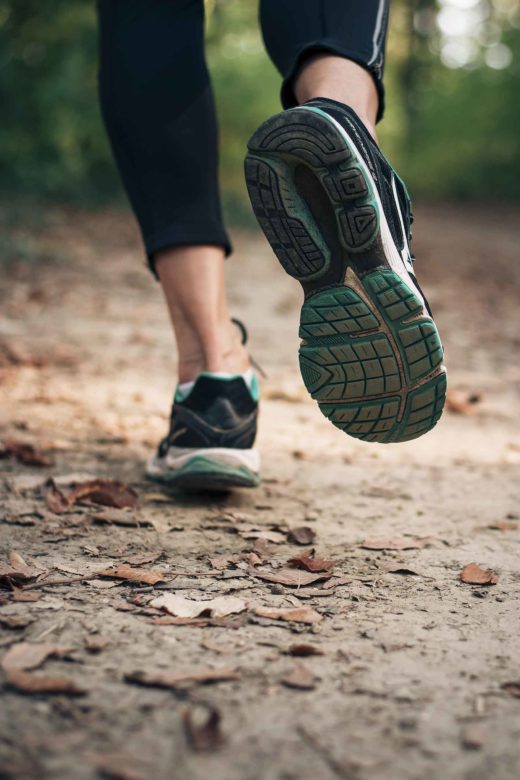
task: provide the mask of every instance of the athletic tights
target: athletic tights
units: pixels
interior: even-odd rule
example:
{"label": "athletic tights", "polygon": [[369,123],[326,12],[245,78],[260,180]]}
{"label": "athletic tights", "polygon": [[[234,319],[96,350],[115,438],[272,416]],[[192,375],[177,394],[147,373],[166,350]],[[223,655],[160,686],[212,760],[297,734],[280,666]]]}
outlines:
{"label": "athletic tights", "polygon": [[[204,0],[98,0],[100,28],[100,95],[102,112],[121,177],[140,226],[149,263],[154,271],[154,256],[159,250],[178,245],[219,245],[231,253],[231,244],[222,220],[218,180],[218,133],[213,96],[204,51]],[[294,78],[305,59],[317,52],[329,52],[360,64],[373,75],[379,97],[378,119],[383,113],[384,94],[382,81],[389,0],[260,0],[260,23],[267,52],[282,76],[281,100],[284,110],[298,105],[293,90]]]}

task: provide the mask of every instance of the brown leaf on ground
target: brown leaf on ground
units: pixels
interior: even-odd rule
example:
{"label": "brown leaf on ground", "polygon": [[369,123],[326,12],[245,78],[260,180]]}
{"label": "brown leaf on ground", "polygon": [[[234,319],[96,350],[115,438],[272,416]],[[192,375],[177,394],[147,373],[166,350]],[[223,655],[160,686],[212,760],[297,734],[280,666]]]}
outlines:
{"label": "brown leaf on ground", "polygon": [[316,682],[316,678],[314,674],[301,664],[298,664],[290,673],[282,678],[281,681],[285,686],[302,690],[311,690],[315,688]]}
{"label": "brown leaf on ground", "polygon": [[[220,748],[226,742],[221,730],[221,717],[220,713],[216,708],[205,705],[201,705],[201,707],[193,708],[184,711],[182,718],[185,734],[188,744],[193,751],[198,752],[214,752]],[[201,721],[198,717],[198,709],[205,708],[204,718]]]}
{"label": "brown leaf on ground", "polygon": [[289,559],[288,563],[295,568],[303,569],[310,572],[324,572],[329,571],[334,567],[335,563],[334,561],[322,559],[315,557],[315,551],[314,548],[307,552]]}
{"label": "brown leaf on ground", "polygon": [[10,551],[8,555],[8,560],[10,564],[13,568],[26,569],[30,568],[26,562],[20,554],[15,551]]}
{"label": "brown leaf on ground", "polygon": [[43,675],[35,675],[29,672],[14,669],[6,672],[6,676],[9,686],[23,693],[46,694],[62,694],[78,696],[85,695],[87,691],[79,686],[72,680],[62,677],[55,677]]}
{"label": "brown leaf on ground", "polygon": [[150,602],[150,606],[155,608],[162,609],[175,616],[181,618],[214,617],[225,617],[228,615],[242,612],[246,609],[246,605],[244,601],[234,596],[223,596],[204,601],[191,600],[171,593],[167,593]]}
{"label": "brown leaf on ground", "polygon": [[95,654],[99,653],[107,647],[110,643],[110,639],[99,635],[93,634],[94,635],[89,635],[84,638],[85,647],[89,653]]}
{"label": "brown leaf on ground", "polygon": [[372,550],[397,550],[420,549],[432,543],[432,537],[413,537],[405,538],[395,537],[393,538],[368,538],[363,541],[361,545],[362,548]]}
{"label": "brown leaf on ground", "polygon": [[312,544],[316,537],[316,532],[311,528],[307,526],[299,526],[301,527],[290,528],[287,534],[287,541],[294,544],[303,545]]}
{"label": "brown leaf on ground", "polygon": [[467,415],[474,413],[476,405],[482,401],[482,396],[480,393],[470,392],[454,389],[449,389],[446,395],[445,407],[447,411],[458,414]]}
{"label": "brown leaf on ground", "polygon": [[67,498],[57,486],[55,482],[52,478],[49,478],[44,485],[44,493],[45,501],[49,509],[56,514],[62,514],[70,510],[72,506]]}
{"label": "brown leaf on ground", "polygon": [[129,527],[152,526],[151,520],[133,514],[124,509],[110,508],[95,513],[91,517],[92,522],[96,524],[118,525],[124,527]]}
{"label": "brown leaf on ground", "polygon": [[381,562],[377,565],[379,569],[387,573],[396,574],[402,575],[419,576],[419,572],[412,568],[408,564],[401,562]]}
{"label": "brown leaf on ground", "polygon": [[149,571],[145,571],[131,567],[124,564],[115,567],[94,572],[97,577],[103,577],[117,579],[150,585],[154,585],[159,582],[165,582],[168,578],[159,572]]}
{"label": "brown leaf on ground", "polygon": [[155,562],[162,557],[163,553],[161,552],[145,552],[141,553],[135,554],[129,557],[124,558],[125,563],[132,565],[143,565]]}
{"label": "brown leaf on ground", "polygon": [[352,583],[352,578],[347,576],[343,576],[341,577],[332,577],[329,581],[324,583],[321,590],[331,590],[338,586],[347,585]]}
{"label": "brown leaf on ground", "polygon": [[38,643],[20,642],[10,647],[3,657],[0,664],[3,670],[7,672],[14,670],[27,671],[41,666],[47,658],[52,657],[62,658],[70,654],[70,649],[49,643]]}
{"label": "brown leaf on ground", "polygon": [[292,608],[279,608],[257,607],[253,610],[257,616],[275,620],[280,620],[288,622],[294,622],[306,624],[315,624],[321,622],[323,619],[322,615],[310,607]]}
{"label": "brown leaf on ground", "polygon": [[158,672],[136,671],[124,675],[125,681],[143,686],[175,689],[186,684],[208,684],[239,679],[240,675],[238,671],[234,668],[211,669],[182,673],[176,673],[164,671]]}
{"label": "brown leaf on ground", "polygon": [[520,680],[515,682],[506,682],[501,685],[501,689],[503,690],[511,696],[516,698],[520,698]]}
{"label": "brown leaf on ground", "polygon": [[249,566],[254,568],[256,566],[261,565],[266,562],[265,558],[261,557],[254,552],[243,555],[243,559]]}
{"label": "brown leaf on ground", "polygon": [[255,569],[250,570],[250,574],[263,580],[271,583],[280,584],[290,587],[298,587],[305,586],[318,581],[329,579],[333,575],[325,572],[319,573],[315,573],[292,569],[280,569],[275,572],[262,572]]}
{"label": "brown leaf on ground", "polygon": [[0,614],[0,626],[6,629],[13,630],[19,630],[25,628],[34,622],[34,620],[30,618],[16,615],[4,615]]}
{"label": "brown leaf on ground", "polygon": [[247,540],[252,539],[279,544],[286,541],[284,534],[274,530],[254,528],[248,531],[239,530],[239,533],[242,538]]}
{"label": "brown leaf on ground", "polygon": [[50,458],[31,444],[18,441],[13,439],[9,439],[4,441],[0,446],[0,458],[12,458],[25,465],[41,467],[50,466],[54,463]]}
{"label": "brown leaf on ground", "polygon": [[243,614],[234,616],[210,618],[188,618],[176,617],[168,615],[151,619],[147,622],[153,625],[172,625],[187,626],[203,628],[210,626],[236,629],[244,626],[247,622],[247,617]]}
{"label": "brown leaf on ground", "polygon": [[302,657],[319,656],[324,655],[324,652],[320,649],[312,645],[304,643],[296,643],[290,645],[287,651],[287,654],[296,657]]}
{"label": "brown leaf on ground", "polygon": [[118,481],[102,478],[84,482],[77,485],[66,498],[71,505],[79,501],[86,501],[97,504],[121,509],[126,508],[133,508],[137,505],[138,499],[137,493],[130,487]]}
{"label": "brown leaf on ground", "polygon": [[93,761],[99,774],[108,780],[145,780],[151,776],[150,770],[138,771],[135,766],[135,758],[128,755],[115,753],[110,753],[106,754],[89,756]]}
{"label": "brown leaf on ground", "polygon": [[267,560],[271,557],[273,549],[267,540],[257,539],[254,544],[251,551],[264,560]]}
{"label": "brown leaf on ground", "polygon": [[11,596],[12,600],[16,602],[36,602],[40,600],[42,596],[42,593],[23,591],[25,590],[12,586]]}
{"label": "brown leaf on ground", "polygon": [[488,529],[494,530],[505,531],[514,530],[518,529],[519,525],[517,522],[509,521],[497,521],[487,526]]}
{"label": "brown leaf on ground", "polygon": [[152,618],[147,622],[153,625],[177,625],[182,626],[205,627],[211,625],[211,618],[195,618],[168,616]]}
{"label": "brown leaf on ground", "polygon": [[26,566],[20,566],[14,567],[11,565],[0,563],[0,585],[8,586],[15,583],[19,584],[23,584],[35,579],[39,572]]}
{"label": "brown leaf on ground", "polygon": [[464,567],[460,575],[460,580],[464,583],[468,584],[485,586],[498,584],[498,577],[492,570],[484,570],[475,563],[473,562]]}
{"label": "brown leaf on ground", "polygon": [[110,606],[111,606],[118,611],[126,612],[130,612],[135,611],[136,607],[132,604],[125,600],[121,598],[117,598],[110,601]]}

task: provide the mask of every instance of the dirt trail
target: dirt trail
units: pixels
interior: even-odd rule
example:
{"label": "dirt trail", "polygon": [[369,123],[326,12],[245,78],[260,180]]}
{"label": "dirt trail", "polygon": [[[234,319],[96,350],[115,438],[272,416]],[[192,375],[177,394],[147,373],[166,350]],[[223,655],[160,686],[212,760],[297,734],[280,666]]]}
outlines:
{"label": "dirt trail", "polygon": [[[305,395],[296,364],[299,287],[281,272],[261,237],[238,234],[236,256],[228,265],[233,312],[249,325],[252,352],[268,373],[259,432],[265,480],[259,490],[221,497],[175,497],[143,479],[142,463],[165,432],[174,381],[174,358],[160,291],[143,269],[134,228],[126,217],[48,210],[31,230],[14,225],[11,245],[30,247],[22,259],[7,260],[0,281],[0,440],[28,441],[51,456],[53,465],[36,468],[3,458],[0,497],[1,574],[10,550],[24,558],[26,579],[39,587],[23,593],[0,589],[0,654],[4,659],[22,641],[66,649],[65,657],[42,658],[28,675],[68,678],[86,694],[24,694],[16,689],[16,676],[4,669],[1,713],[0,774],[2,778],[89,780],[96,777],[199,780],[326,780],[509,779],[520,775],[520,669],[519,665],[520,517],[518,486],[520,455],[518,296],[520,284],[518,215],[447,206],[419,208],[415,228],[419,273],[433,305],[446,349],[453,410],[428,437],[403,445],[367,445],[347,438],[329,424]],[[122,511],[81,503],[58,515],[44,503],[41,485],[49,475],[66,483],[72,475],[112,478],[130,484],[139,494],[138,508]],[[242,612],[185,626],[152,622],[167,615],[149,603],[167,592],[195,601],[230,595],[244,602]],[[317,556],[334,562],[332,576],[298,588],[264,580],[313,546]],[[196,680],[173,681],[173,689],[146,687],[124,676],[204,673],[211,669],[233,678],[205,685]],[[159,573],[166,582],[135,584],[92,574],[121,564]],[[200,701],[220,712],[221,746],[215,726],[189,739],[186,712],[198,721]],[[482,586],[461,583],[460,572],[471,561],[496,573],[498,584]],[[305,608],[306,623],[279,620],[256,613],[261,608]],[[315,531],[314,543],[301,547],[287,538],[287,530],[302,525]],[[420,538],[413,549],[366,549],[363,543],[375,537],[386,547]],[[311,645],[323,654],[295,658],[288,650],[292,644]],[[77,581],[45,587],[43,577]],[[208,751],[195,750],[204,737]]]}

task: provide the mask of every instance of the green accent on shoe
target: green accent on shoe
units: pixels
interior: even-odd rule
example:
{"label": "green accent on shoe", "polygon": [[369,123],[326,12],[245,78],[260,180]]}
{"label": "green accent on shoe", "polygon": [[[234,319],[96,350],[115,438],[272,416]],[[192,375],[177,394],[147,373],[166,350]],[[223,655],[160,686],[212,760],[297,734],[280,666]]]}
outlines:
{"label": "green accent on shoe", "polygon": [[256,374],[254,372],[252,379],[251,385],[249,387],[250,392],[253,400],[259,402],[260,392],[259,382]]}
{"label": "green accent on shoe", "polygon": [[321,411],[334,424],[348,434],[366,441],[397,442],[413,439],[433,428],[441,415],[445,397],[446,381],[442,348],[435,324],[426,313],[421,300],[393,270],[382,269],[366,275],[362,281],[352,273],[343,286],[337,286],[315,294],[305,302],[301,313],[300,335],[303,340],[299,352],[302,377],[309,392],[319,403]]}
{"label": "green accent on shoe", "polygon": [[178,469],[168,469],[152,478],[172,486],[193,490],[225,490],[235,487],[257,487],[260,483],[260,477],[245,466],[235,467],[204,456],[195,456]]}

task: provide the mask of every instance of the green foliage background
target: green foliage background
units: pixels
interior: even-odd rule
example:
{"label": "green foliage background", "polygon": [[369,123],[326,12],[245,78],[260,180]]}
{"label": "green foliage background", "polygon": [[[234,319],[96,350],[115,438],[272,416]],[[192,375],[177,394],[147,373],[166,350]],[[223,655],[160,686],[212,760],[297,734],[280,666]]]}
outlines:
{"label": "green foliage background", "polygon": [[[104,133],[97,103],[97,36],[94,0],[0,0],[0,189],[2,195],[31,195],[93,204],[117,201],[123,197]],[[500,36],[514,54],[510,66],[498,71],[483,64],[453,69],[442,64],[436,48],[435,28],[426,34],[413,33],[415,15],[425,11],[435,16],[439,9],[434,0],[393,0],[387,71],[387,116],[379,128],[382,145],[409,183],[412,194],[425,197],[520,200],[520,40],[518,14],[509,14],[507,24],[500,18]],[[221,130],[221,163],[223,192],[228,214],[234,222],[243,222],[248,212],[242,176],[242,160],[247,137],[266,116],[278,110],[280,79],[263,50],[254,0],[213,0],[207,3],[208,57],[214,80]],[[494,2],[481,0],[488,7],[490,21],[497,25]],[[515,6],[515,0],[494,0],[499,8]]]}

